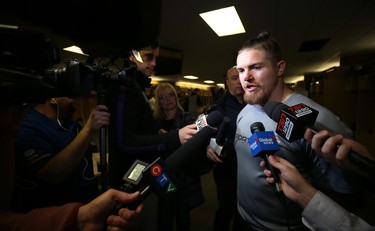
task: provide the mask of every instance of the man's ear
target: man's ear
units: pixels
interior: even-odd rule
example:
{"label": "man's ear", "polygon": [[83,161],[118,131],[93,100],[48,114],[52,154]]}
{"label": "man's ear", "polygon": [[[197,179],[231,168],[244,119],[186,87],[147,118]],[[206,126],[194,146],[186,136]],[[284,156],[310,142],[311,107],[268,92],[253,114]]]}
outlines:
{"label": "man's ear", "polygon": [[130,55],[129,58],[130,61],[135,62],[135,58],[134,55]]}
{"label": "man's ear", "polygon": [[277,65],[277,72],[278,76],[282,76],[284,72],[286,66],[286,62],[283,60],[282,60],[278,62]]}

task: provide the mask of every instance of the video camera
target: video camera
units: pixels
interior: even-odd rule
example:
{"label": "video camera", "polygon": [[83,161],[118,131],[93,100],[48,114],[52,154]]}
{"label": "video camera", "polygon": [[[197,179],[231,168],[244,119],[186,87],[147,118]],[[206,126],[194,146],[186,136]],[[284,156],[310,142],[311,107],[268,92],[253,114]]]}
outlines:
{"label": "video camera", "polygon": [[132,74],[134,68],[119,70],[111,70],[107,67],[98,65],[83,63],[76,60],[70,60],[60,64],[60,56],[56,45],[40,31],[22,28],[16,26],[4,25],[0,25],[0,105],[10,105],[26,103],[39,103],[49,98],[65,96],[68,97],[84,97],[89,96],[92,90],[97,90],[104,87],[108,84],[115,83],[130,84]]}

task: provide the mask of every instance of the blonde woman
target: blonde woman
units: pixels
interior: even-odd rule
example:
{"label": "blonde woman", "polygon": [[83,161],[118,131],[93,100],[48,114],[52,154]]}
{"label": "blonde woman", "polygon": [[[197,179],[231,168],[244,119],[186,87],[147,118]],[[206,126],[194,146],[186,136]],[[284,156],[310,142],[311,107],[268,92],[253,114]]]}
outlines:
{"label": "blonde woman", "polygon": [[[188,230],[190,229],[190,210],[204,202],[204,199],[201,186],[200,174],[194,170],[197,163],[193,162],[188,168],[177,175],[179,182],[179,189],[175,198],[167,203],[161,200],[159,202],[159,207],[158,230],[169,231],[173,231],[173,224],[175,219],[176,224],[175,226],[177,231]],[[170,83],[160,83],[155,90],[155,109],[153,113],[156,125],[159,130],[159,133],[165,133],[179,129],[187,125],[195,122],[195,118],[192,113],[184,111],[178,99],[178,95],[176,90]],[[204,156],[203,151],[202,149],[202,156]]]}

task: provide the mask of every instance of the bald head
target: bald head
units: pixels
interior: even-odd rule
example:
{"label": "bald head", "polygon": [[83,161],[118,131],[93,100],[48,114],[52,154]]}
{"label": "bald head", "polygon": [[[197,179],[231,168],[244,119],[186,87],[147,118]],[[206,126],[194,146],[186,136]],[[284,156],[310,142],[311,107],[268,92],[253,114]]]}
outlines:
{"label": "bald head", "polygon": [[236,66],[232,66],[234,67],[229,68],[227,72],[226,84],[230,93],[231,94],[236,97],[240,99],[242,99],[242,95],[244,94],[244,91],[240,82],[239,78],[239,74],[237,70]]}
{"label": "bald head", "polygon": [[238,75],[238,70],[237,72],[236,66],[233,66],[227,70],[227,77],[226,75],[227,81],[231,76],[235,75]]}

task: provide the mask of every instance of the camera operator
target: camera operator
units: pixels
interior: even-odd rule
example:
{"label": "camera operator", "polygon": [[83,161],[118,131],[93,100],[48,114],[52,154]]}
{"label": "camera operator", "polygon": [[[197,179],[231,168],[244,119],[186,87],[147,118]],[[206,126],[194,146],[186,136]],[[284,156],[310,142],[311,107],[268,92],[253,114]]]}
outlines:
{"label": "camera operator", "polygon": [[29,112],[30,107],[26,105],[6,105],[0,104],[0,179],[2,183],[0,205],[0,226],[2,230],[38,230],[40,231],[53,229],[58,231],[79,230],[95,230],[102,231],[105,225],[107,225],[107,230],[118,229],[126,229],[135,225],[135,219],[142,210],[142,205],[138,206],[136,210],[132,211],[125,208],[120,209],[117,215],[108,215],[113,208],[119,203],[129,203],[135,200],[139,195],[139,193],[130,194],[111,189],[102,194],[92,201],[86,204],[78,203],[71,203],[59,206],[34,209],[27,213],[15,213],[9,212],[10,209],[11,193],[13,185],[15,162],[14,164],[15,151],[15,144],[21,124],[25,116]]}
{"label": "camera operator", "polygon": [[130,194],[112,189],[108,190],[88,203],[73,202],[58,206],[53,206],[33,209],[26,213],[11,213],[11,205],[15,173],[15,148],[21,125],[25,117],[36,104],[44,102],[47,98],[64,96],[68,94],[72,96],[82,96],[84,85],[81,77],[90,77],[81,74],[76,61],[66,65],[62,68],[56,68],[48,69],[59,62],[58,51],[50,39],[45,38],[41,33],[32,33],[32,30],[21,30],[15,26],[0,26],[0,162],[0,181],[2,185],[0,191],[0,224],[1,230],[79,230],[125,230],[134,225],[137,217],[142,209],[142,205],[131,211],[126,208],[121,208],[117,214],[111,214],[114,209],[118,207],[119,203],[124,204],[131,203],[139,197],[139,193]]}
{"label": "camera operator", "polygon": [[[135,46],[148,44],[150,40],[156,36],[159,30],[159,25],[161,1],[121,1],[122,7],[127,12],[123,14],[114,14],[120,1],[115,1],[108,4],[76,4],[72,12],[69,3],[65,2],[58,7],[49,7],[44,4],[33,1],[8,1],[2,5],[0,16],[5,23],[10,23],[14,25],[0,25],[0,118],[10,116],[6,121],[0,121],[0,133],[2,149],[1,162],[1,179],[6,187],[1,187],[1,208],[8,212],[10,206],[15,154],[13,149],[16,137],[9,137],[9,127],[19,128],[20,124],[14,124],[11,120],[15,111],[11,108],[6,112],[2,102],[11,101],[15,98],[36,102],[41,101],[32,101],[30,91],[43,96],[43,100],[50,97],[71,96],[64,93],[88,86],[80,78],[86,75],[74,75],[81,69],[82,65],[73,65],[71,69],[54,69],[49,79],[45,78],[46,67],[60,62],[56,56],[58,50],[50,42],[38,33],[32,33],[36,27],[46,32],[56,35],[59,40],[67,38],[77,44],[92,58],[123,55],[123,51]],[[17,216],[13,213],[6,217],[1,214],[0,223],[1,229],[12,230],[13,227],[28,230],[63,230],[62,226],[65,226],[65,230],[78,230],[77,222],[81,224],[79,229],[103,230],[109,213],[117,203],[123,203],[132,202],[139,194],[130,194],[110,189],[86,205],[81,204],[64,210],[68,205],[33,210],[26,214]],[[141,207],[137,207],[136,212],[130,212],[126,209],[120,209],[119,216],[109,216],[109,228],[126,228],[128,223],[135,218]],[[9,84],[17,86],[24,82],[19,92],[23,94],[11,94],[9,99],[1,96],[7,96],[1,88]],[[119,28],[131,31],[131,36],[117,36],[119,31],[107,26],[115,23]],[[12,67],[10,74],[2,75],[4,67]],[[25,75],[15,77],[13,72],[25,71]],[[68,9],[70,9],[68,20],[60,20],[65,17]],[[100,73],[94,70],[95,73],[89,73],[86,77]],[[23,28],[16,25],[26,25],[30,28]],[[72,79],[68,84],[65,79]],[[73,87],[71,82],[78,83]],[[29,222],[40,226],[32,226]],[[7,227],[2,224],[8,222]],[[62,89],[64,94],[59,94]],[[146,3],[148,7],[144,7]]]}
{"label": "camera operator", "polygon": [[69,97],[48,98],[44,103],[36,105],[27,116],[21,125],[20,134],[16,142],[16,177],[12,209],[17,212],[26,212],[34,208],[59,205],[71,202],[76,202],[87,203],[99,195],[98,184],[97,178],[94,174],[93,167],[92,152],[90,144],[94,136],[97,135],[100,128],[109,124],[110,116],[105,105],[98,105],[94,107],[87,121],[82,128],[80,124],[72,119],[76,108],[77,100]]}

